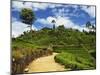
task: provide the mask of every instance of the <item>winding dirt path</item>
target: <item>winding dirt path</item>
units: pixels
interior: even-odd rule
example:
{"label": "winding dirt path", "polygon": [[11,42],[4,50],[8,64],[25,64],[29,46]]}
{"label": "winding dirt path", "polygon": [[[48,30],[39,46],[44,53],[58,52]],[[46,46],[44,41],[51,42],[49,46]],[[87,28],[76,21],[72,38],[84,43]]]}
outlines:
{"label": "winding dirt path", "polygon": [[27,68],[29,69],[28,73],[37,72],[43,72],[56,71],[64,71],[65,70],[64,66],[63,66],[59,64],[54,61],[54,56],[58,54],[56,53],[52,53],[54,54],[49,56],[43,57],[41,57],[37,59],[32,61],[28,66]]}

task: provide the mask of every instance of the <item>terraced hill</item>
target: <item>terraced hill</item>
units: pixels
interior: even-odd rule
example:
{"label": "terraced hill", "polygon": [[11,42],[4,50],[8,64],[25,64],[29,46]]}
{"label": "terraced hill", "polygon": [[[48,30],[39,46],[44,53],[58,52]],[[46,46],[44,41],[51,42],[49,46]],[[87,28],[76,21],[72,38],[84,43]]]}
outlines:
{"label": "terraced hill", "polygon": [[[24,32],[23,34],[16,38],[12,38],[12,53],[14,60],[12,60],[13,64],[12,68],[13,68],[14,71],[12,72],[17,73],[23,73],[23,71],[27,65],[35,59],[43,56],[47,56],[52,54],[52,52],[57,52],[60,54],[56,56],[55,57],[55,61],[59,63],[64,65],[66,69],[67,68],[71,68],[72,70],[83,69],[95,69],[96,51],[96,39],[95,32],[80,32],[79,30],[73,29],[66,29],[62,26],[59,27],[55,29],[45,28],[44,28],[38,31],[36,31]],[[15,66],[16,64],[21,66]],[[20,62],[17,61],[21,60],[20,61]],[[24,65],[21,64],[25,63],[24,64]]]}

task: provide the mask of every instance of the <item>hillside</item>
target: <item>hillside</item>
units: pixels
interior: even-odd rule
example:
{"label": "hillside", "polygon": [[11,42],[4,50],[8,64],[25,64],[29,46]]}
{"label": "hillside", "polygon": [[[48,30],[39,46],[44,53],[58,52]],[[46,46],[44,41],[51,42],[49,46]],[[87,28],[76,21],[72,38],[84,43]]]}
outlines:
{"label": "hillside", "polygon": [[[12,38],[12,55],[16,62],[20,60],[25,61],[24,59],[28,57],[29,61],[27,59],[27,64],[28,64],[34,59],[46,55],[44,56],[52,54],[52,52],[56,52],[61,53],[56,56],[55,57],[55,61],[61,64],[65,65],[65,68],[71,68],[72,70],[83,69],[94,69],[96,61],[95,62],[96,54],[96,39],[95,32],[85,32],[87,31],[80,32],[80,31],[76,29],[70,29],[72,28],[67,29],[63,27],[65,26],[60,26],[55,29],[45,28],[44,28],[40,30],[36,31],[24,32],[23,34],[16,38]],[[23,72],[21,71],[14,71],[18,73]],[[25,67],[26,66],[22,67],[25,68]]]}

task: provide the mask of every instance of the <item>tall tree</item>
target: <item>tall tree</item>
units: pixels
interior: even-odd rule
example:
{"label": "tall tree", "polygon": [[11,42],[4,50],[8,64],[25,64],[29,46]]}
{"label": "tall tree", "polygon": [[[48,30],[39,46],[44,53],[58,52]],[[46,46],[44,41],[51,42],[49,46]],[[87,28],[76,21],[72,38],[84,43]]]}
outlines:
{"label": "tall tree", "polygon": [[55,29],[55,22],[56,24],[55,20],[52,20],[51,24],[52,22],[53,24],[53,29]]}
{"label": "tall tree", "polygon": [[95,33],[96,31],[96,26],[92,25],[92,29],[93,29]]}
{"label": "tall tree", "polygon": [[90,28],[91,24],[89,20],[86,24],[86,27],[89,28]]}
{"label": "tall tree", "polygon": [[36,18],[35,19],[35,14],[34,13],[31,9],[27,8],[23,8],[20,13],[20,18],[22,22],[29,25],[28,28],[29,26],[31,31],[32,29],[32,25]]}
{"label": "tall tree", "polygon": [[86,24],[86,26],[89,30],[90,31],[91,31],[92,25],[90,21],[89,20]]}
{"label": "tall tree", "polygon": [[89,20],[86,24],[86,26],[89,30],[90,31],[94,32],[93,31],[95,32],[96,31],[96,27],[94,25],[93,26]]}

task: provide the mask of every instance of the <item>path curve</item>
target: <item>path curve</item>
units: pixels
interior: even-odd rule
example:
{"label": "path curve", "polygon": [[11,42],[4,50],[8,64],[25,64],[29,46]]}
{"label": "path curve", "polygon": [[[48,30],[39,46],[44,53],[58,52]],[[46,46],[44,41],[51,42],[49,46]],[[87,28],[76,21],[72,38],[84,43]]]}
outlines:
{"label": "path curve", "polygon": [[53,53],[52,55],[38,58],[38,59],[32,61],[27,67],[29,69],[28,73],[39,72],[43,72],[56,71],[64,71],[65,70],[64,66],[61,65],[55,62],[54,57],[54,56],[58,54],[59,53]]}

